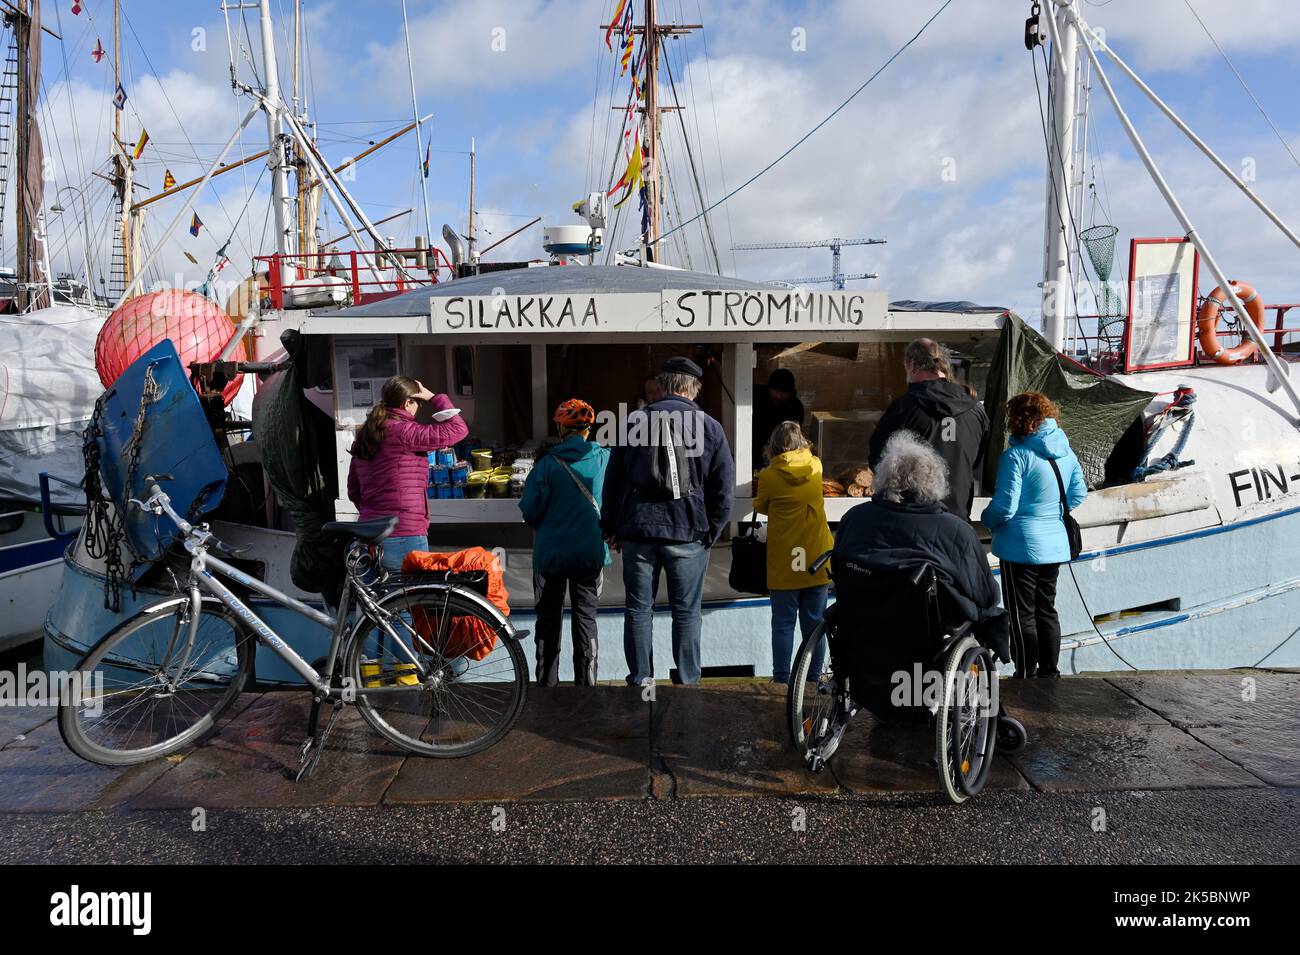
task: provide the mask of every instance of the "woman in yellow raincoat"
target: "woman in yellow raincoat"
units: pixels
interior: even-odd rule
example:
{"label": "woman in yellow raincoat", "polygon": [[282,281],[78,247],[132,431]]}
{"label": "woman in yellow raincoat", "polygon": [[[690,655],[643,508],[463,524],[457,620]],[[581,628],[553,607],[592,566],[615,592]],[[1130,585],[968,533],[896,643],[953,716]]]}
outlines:
{"label": "woman in yellow raincoat", "polygon": [[[755,510],[768,515],[767,572],[772,612],[773,682],[788,684],[794,647],[793,632],[796,619],[805,638],[821,623],[827,600],[829,577],[825,567],[815,577],[806,570],[820,555],[833,547],[834,541],[826,521],[823,498],[822,463],[813,453],[799,422],[785,421],[774,427],[764,455],[770,464],[759,473]],[[811,675],[820,674],[825,651],[824,639],[812,662]]]}

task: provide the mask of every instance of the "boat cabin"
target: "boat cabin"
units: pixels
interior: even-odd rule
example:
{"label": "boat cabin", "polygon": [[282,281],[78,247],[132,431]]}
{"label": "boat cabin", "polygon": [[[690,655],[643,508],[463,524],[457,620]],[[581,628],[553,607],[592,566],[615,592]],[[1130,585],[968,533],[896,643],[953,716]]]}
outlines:
{"label": "boat cabin", "polygon": [[[577,395],[592,404],[599,415],[592,439],[615,444],[618,424],[643,396],[644,383],[673,355],[688,356],[705,370],[699,405],[723,424],[736,461],[734,520],[749,515],[763,436],[754,435],[753,418],[771,372],[780,366],[793,372],[806,428],[829,478],[867,468],[867,443],[880,414],[906,387],[901,354],[907,342],[922,335],[940,340],[952,350],[958,377],[981,387],[1006,311],[961,303],[892,305],[877,291],[806,291],[675,269],[627,266],[537,266],[462,278],[337,311],[280,314],[280,322],[264,322],[264,342],[275,342],[273,329],[287,327],[330,340],[338,486],[345,489],[353,436],[386,378],[401,372],[452,398],[469,424],[472,447],[493,450],[496,463],[531,458],[556,438],[550,415],[560,401]],[[531,593],[531,534],[521,517],[514,495],[431,499],[430,544],[436,549],[477,545],[504,550],[510,591]],[[714,550],[705,600],[737,598],[726,584],[730,555],[725,542]],[[847,495],[827,498],[827,519],[833,522],[865,498]],[[621,575],[607,573],[602,603],[621,604]],[[341,491],[335,515],[344,520],[356,511]]]}

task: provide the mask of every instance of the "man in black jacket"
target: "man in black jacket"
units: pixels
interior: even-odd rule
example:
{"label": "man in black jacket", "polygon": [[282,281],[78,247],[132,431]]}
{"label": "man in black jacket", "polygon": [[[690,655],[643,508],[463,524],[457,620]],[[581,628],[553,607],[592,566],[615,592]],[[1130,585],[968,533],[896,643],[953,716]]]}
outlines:
{"label": "man in black jacket", "polygon": [[870,441],[869,462],[873,470],[877,467],[890,437],[900,430],[912,431],[937,451],[949,467],[949,489],[942,503],[950,512],[968,521],[974,497],[974,477],[981,465],[989,430],[989,419],[982,405],[959,384],[950,380],[951,367],[942,346],[930,339],[921,338],[909,343],[904,353],[904,363],[909,386],[907,392],[892,403],[879,421]]}

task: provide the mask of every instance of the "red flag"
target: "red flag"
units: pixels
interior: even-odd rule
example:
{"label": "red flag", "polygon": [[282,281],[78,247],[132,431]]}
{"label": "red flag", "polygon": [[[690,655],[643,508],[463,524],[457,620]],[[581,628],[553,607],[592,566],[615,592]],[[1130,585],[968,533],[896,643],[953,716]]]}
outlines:
{"label": "red flag", "polygon": [[608,49],[612,51],[611,36],[614,30],[618,25],[627,4],[627,0],[620,0],[611,18],[605,37],[605,41]]}
{"label": "red flag", "polygon": [[94,62],[98,63],[102,61],[106,54],[101,41],[97,39],[96,47],[90,53]]}

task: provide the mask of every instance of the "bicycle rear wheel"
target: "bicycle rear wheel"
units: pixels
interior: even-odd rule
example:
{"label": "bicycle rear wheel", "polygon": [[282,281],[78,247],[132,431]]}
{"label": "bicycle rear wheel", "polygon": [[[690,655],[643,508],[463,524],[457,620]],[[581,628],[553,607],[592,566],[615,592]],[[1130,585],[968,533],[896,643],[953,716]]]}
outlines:
{"label": "bicycle rear wheel", "polygon": [[194,743],[211,730],[247,683],[253,664],[253,645],[247,630],[222,603],[204,599],[193,644],[186,653],[191,602],[188,596],[178,596],[147,607],[108,633],[84,656],[74,671],[81,692],[78,698],[63,697],[59,715],[60,732],[69,748],[83,759],[109,766],[131,765],[170,754]]}
{"label": "bicycle rear wheel", "polygon": [[526,696],[528,673],[524,652],[503,623],[466,592],[442,585],[418,585],[394,591],[381,599],[379,605],[394,616],[390,624],[401,642],[397,644],[371,620],[363,617],[352,633],[343,671],[360,688],[388,687],[388,693],[357,695],[359,712],[379,734],[407,750],[425,756],[452,758],[480,753],[500,740],[519,718]]}

